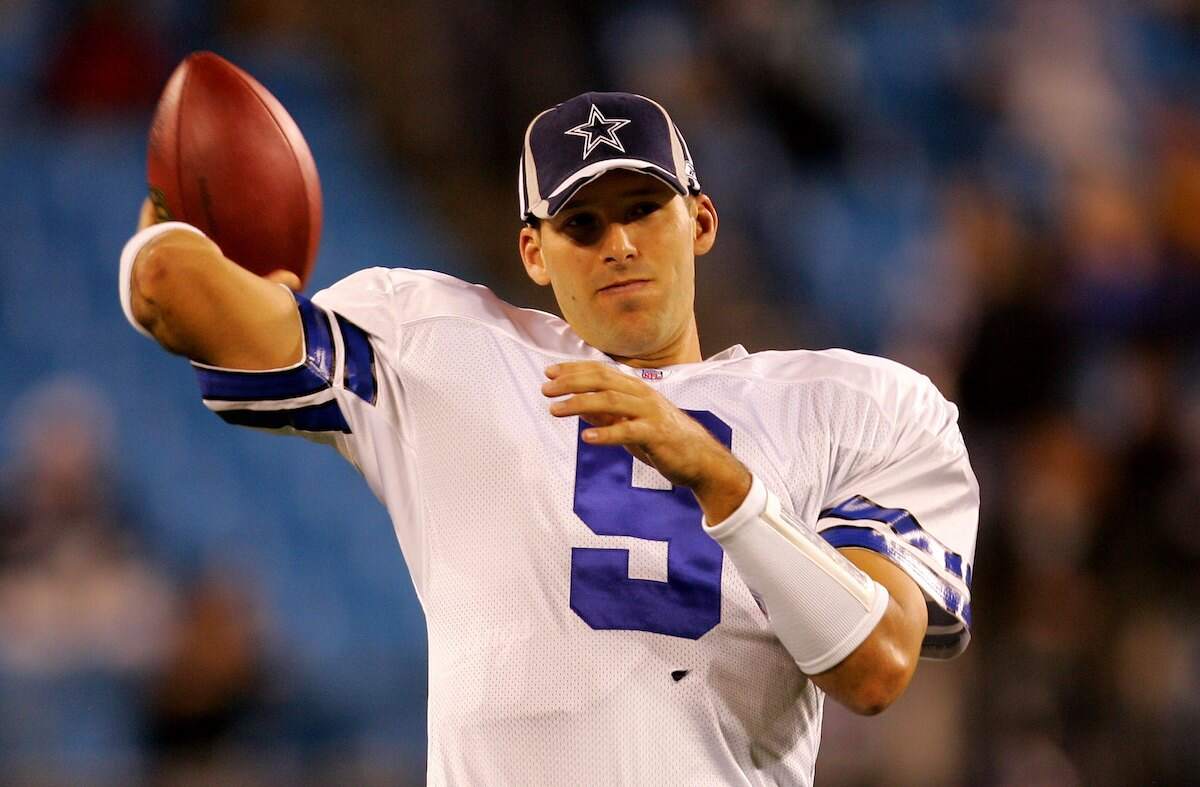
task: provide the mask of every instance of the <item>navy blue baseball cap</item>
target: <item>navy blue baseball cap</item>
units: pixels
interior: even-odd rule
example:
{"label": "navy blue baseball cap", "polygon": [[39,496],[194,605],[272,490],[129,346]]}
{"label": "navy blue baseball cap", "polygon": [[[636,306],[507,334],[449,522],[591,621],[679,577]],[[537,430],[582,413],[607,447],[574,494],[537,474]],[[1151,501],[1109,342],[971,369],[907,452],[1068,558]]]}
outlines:
{"label": "navy blue baseball cap", "polygon": [[551,218],[583,187],[610,170],[621,169],[643,172],[658,178],[682,195],[700,193],[700,186],[686,141],[664,108],[651,99],[636,94],[590,92],[575,97],[537,115],[526,130],[518,180],[518,191],[521,220]]}

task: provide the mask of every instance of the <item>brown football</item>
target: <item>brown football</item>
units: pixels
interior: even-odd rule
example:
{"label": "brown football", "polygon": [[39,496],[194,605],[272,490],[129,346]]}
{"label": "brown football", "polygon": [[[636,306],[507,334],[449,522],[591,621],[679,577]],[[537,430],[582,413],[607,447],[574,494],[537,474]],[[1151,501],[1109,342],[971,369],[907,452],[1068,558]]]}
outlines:
{"label": "brown football", "polygon": [[159,220],[183,220],[201,229],[219,246],[225,256],[260,276],[278,269],[293,270],[305,284],[311,272],[320,240],[323,213],[320,185],[314,159],[298,127],[279,101],[249,74],[212,52],[195,52],[184,59],[168,80],[155,112],[149,136],[146,178]]}

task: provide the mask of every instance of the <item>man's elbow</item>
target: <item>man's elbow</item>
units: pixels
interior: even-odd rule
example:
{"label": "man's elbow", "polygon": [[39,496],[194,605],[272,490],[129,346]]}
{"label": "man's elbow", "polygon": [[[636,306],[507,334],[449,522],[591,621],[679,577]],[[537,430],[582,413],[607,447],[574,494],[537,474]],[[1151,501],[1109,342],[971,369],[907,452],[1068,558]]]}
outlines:
{"label": "man's elbow", "polygon": [[187,348],[181,345],[169,324],[179,305],[196,290],[205,260],[200,255],[209,250],[203,246],[212,244],[208,240],[188,234],[182,237],[176,237],[178,233],[169,233],[160,240],[153,242],[142,251],[134,266],[131,279],[131,306],[134,319],[149,331],[164,348],[171,352],[183,354]]}
{"label": "man's elbow", "polygon": [[883,712],[900,697],[906,686],[898,685],[893,681],[874,680],[864,683],[848,696],[842,699],[842,703],[855,714],[865,716],[873,716]]}
{"label": "man's elbow", "polygon": [[190,244],[178,241],[170,233],[160,239],[150,243],[139,255],[133,268],[133,287],[134,305],[150,306],[169,302],[175,294],[189,286],[187,280],[194,271],[194,266],[190,265]]}
{"label": "man's elbow", "polygon": [[916,666],[916,658],[909,659],[897,653],[893,658],[883,659],[878,662],[837,699],[855,714],[866,716],[875,716],[884,711],[900,698],[909,685]]}
{"label": "man's elbow", "polygon": [[163,318],[164,305],[170,303],[172,291],[179,289],[181,276],[177,266],[172,266],[167,250],[153,246],[140,254],[134,267],[131,283],[131,306],[134,319],[168,350],[173,350],[164,329]]}

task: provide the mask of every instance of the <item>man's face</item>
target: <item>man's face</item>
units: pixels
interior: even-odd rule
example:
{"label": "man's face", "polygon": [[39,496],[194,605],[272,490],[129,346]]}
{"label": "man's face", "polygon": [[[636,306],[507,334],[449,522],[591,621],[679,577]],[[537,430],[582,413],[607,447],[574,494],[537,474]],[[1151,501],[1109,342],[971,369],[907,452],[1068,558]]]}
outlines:
{"label": "man's face", "polygon": [[704,195],[686,200],[656,177],[618,169],[606,174],[582,189],[555,217],[543,221],[539,229],[524,228],[521,233],[521,253],[529,276],[540,285],[551,285],[566,322],[590,345],[619,359],[668,359],[678,362],[677,346],[694,338],[694,265],[696,255],[706,253],[715,239],[716,215],[710,200]]}

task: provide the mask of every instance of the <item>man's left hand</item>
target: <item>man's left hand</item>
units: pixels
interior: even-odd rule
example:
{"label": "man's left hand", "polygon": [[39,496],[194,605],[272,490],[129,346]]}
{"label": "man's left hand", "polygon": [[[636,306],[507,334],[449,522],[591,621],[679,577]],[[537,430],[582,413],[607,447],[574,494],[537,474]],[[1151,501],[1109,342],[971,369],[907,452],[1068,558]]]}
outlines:
{"label": "man's left hand", "polygon": [[622,445],[636,458],[653,467],[673,484],[690,488],[699,502],[709,524],[715,524],[727,518],[741,503],[750,489],[751,477],[750,471],[701,425],[644,382],[623,373],[614,367],[600,362],[586,361],[555,364],[544,370],[549,380],[541,388],[546,397],[569,396],[550,405],[550,413],[557,417],[581,416],[591,426],[582,432],[582,440],[595,445]]}

